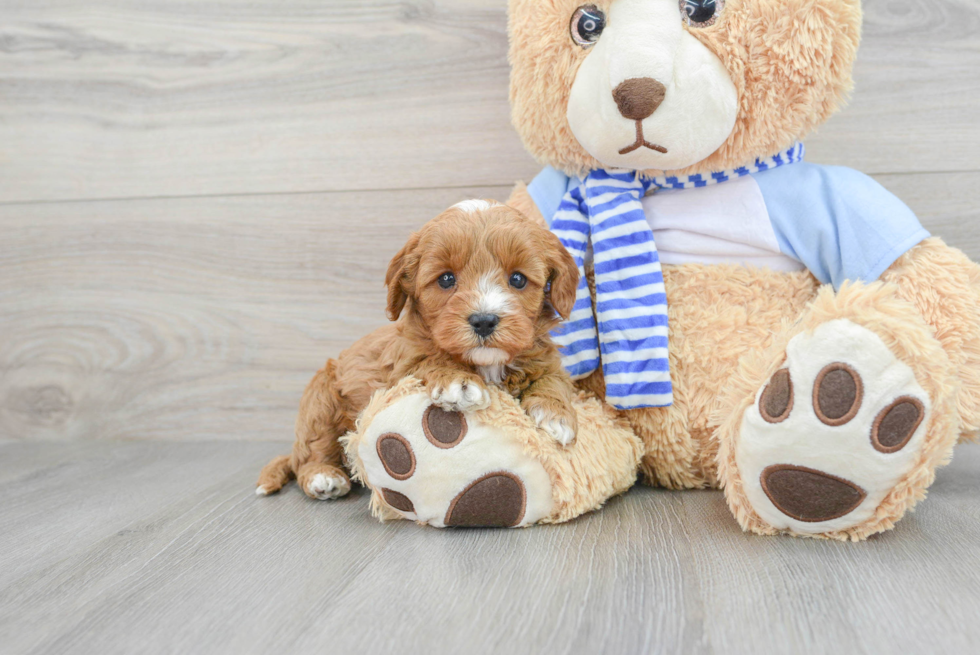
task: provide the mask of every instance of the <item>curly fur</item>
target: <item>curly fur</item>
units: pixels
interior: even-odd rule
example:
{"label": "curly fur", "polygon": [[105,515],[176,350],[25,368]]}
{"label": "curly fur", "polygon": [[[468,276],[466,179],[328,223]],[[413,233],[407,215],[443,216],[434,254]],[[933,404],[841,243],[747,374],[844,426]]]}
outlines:
{"label": "curly fur", "polygon": [[[791,337],[831,320],[845,318],[874,332],[899,360],[911,366],[933,406],[924,445],[912,470],[888,494],[871,519],[849,529],[819,536],[857,540],[887,529],[924,496],[937,468],[948,460],[955,441],[976,439],[980,428],[980,269],[960,252],[930,238],[900,257],[875,284],[847,284],[836,294],[806,273],[783,274],[733,266],[664,266],[670,321],[670,361],[676,401],[672,407],[629,411],[623,414],[645,445],[641,469],[646,482],[672,488],[722,487],[734,516],[743,528],[760,534],[775,532],[749,506],[733,456],[744,414],[783,359]],[[723,16],[711,27],[687,30],[722,61],[738,93],[738,117],[726,141],[710,156],[674,174],[705,173],[737,166],[771,155],[811,132],[842,106],[852,86],[851,71],[860,40],[861,14],[860,0],[727,0]],[[528,150],[540,161],[574,176],[603,166],[578,143],[565,118],[571,89],[587,52],[573,43],[568,34],[569,17],[581,3],[576,0],[510,0],[510,42],[512,119]],[[518,183],[509,202],[537,221],[544,222],[522,183]],[[602,375],[597,373],[578,384],[602,397]],[[605,10],[615,0],[598,0],[594,4]]]}
{"label": "curly fur", "polygon": [[[617,416],[614,410],[590,395],[580,394],[573,403],[580,427],[579,438],[573,448],[563,448],[537,428],[515,399],[501,389],[490,388],[492,403],[489,407],[472,413],[472,420],[496,426],[519,439],[525,453],[542,464],[552,483],[553,510],[543,523],[560,523],[600,508],[609,498],[627,491],[635,482],[638,462],[643,451],[643,444],[634,434],[625,420]],[[406,396],[425,391],[425,386],[416,378],[406,378],[391,388],[376,393],[358,420],[356,429],[341,439],[354,477],[358,481],[367,484],[358,452],[366,430],[379,412]],[[399,515],[385,504],[378,490],[372,488],[371,509],[373,516],[382,520],[399,519]]]}
{"label": "curly fur", "polygon": [[[349,485],[347,473],[343,470],[341,436],[354,428],[358,416],[376,393],[411,375],[421,379],[430,390],[444,389],[455,383],[482,389],[494,383],[521,400],[522,409],[562,420],[575,432],[577,417],[571,406],[575,391],[548,334],[562,316],[567,316],[573,304],[579,276],[576,263],[553,234],[511,208],[482,200],[473,207],[455,206],[425,225],[392,260],[386,278],[389,318],[396,322],[364,337],[318,371],[304,392],[296,425],[296,438],[290,459],[277,458],[264,468],[257,485],[263,494],[275,493],[294,475],[308,496],[317,497],[308,484],[319,474]],[[484,305],[490,295],[500,320],[492,335],[479,338],[467,320],[474,313],[488,311]],[[528,281],[523,289],[508,288],[508,279],[513,272],[521,272]],[[453,272],[458,282],[450,289],[441,288],[437,280],[446,272]],[[496,364],[500,379],[487,380],[481,373],[480,365]]]}

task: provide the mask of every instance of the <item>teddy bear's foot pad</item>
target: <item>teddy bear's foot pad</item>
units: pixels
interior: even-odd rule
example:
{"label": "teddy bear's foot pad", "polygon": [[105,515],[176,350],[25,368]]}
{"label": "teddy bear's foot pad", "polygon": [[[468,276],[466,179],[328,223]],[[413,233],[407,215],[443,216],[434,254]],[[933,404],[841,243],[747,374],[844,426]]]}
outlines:
{"label": "teddy bear's foot pad", "polygon": [[774,528],[805,534],[817,534],[851,528],[871,518],[881,501],[912,467],[924,441],[930,401],[909,366],[898,360],[875,333],[844,319],[826,322],[811,333],[798,334],[788,344],[785,364],[760,391],[753,406],[746,411],[736,449],[736,459],[747,498],[757,514]]}
{"label": "teddy bear's foot pad", "polygon": [[491,473],[472,483],[451,502],[445,521],[446,525],[462,527],[513,527],[521,523],[526,507],[526,491],[522,482],[517,476],[509,473]]}
{"label": "teddy bear's foot pad", "polygon": [[372,421],[357,449],[368,485],[377,490],[381,501],[400,516],[438,527],[515,527],[533,524],[549,516],[553,505],[550,479],[540,463],[526,454],[521,443],[505,431],[482,424],[475,413],[448,411],[436,405],[423,393],[402,398],[380,412]]}

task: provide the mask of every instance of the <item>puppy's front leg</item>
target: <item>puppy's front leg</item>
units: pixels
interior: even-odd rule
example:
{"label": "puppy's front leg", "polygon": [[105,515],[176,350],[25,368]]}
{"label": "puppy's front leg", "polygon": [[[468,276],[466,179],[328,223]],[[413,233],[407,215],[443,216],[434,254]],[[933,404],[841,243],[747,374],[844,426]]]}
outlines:
{"label": "puppy's front leg", "polygon": [[526,413],[534,419],[538,426],[558,441],[561,445],[566,446],[575,441],[577,434],[577,416],[572,406],[573,396],[571,382],[566,375],[557,372],[543,376],[531,384],[523,394],[521,404]]}
{"label": "puppy's front leg", "polygon": [[489,393],[482,379],[473,373],[461,370],[451,362],[428,361],[414,374],[423,381],[430,392],[433,403],[448,411],[465,411],[473,409],[486,409],[490,404]]}

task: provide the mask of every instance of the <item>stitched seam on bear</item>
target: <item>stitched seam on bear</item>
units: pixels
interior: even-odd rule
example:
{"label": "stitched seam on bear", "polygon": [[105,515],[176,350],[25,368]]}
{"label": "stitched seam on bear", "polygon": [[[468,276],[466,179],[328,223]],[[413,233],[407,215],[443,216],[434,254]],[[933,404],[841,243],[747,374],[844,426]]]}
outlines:
{"label": "stitched seam on bear", "polygon": [[514,480],[520,490],[521,498],[521,504],[518,516],[515,521],[504,527],[514,527],[520,524],[526,514],[527,494],[525,486],[519,477],[511,472],[503,471],[497,471],[486,474],[475,480],[465,487],[453,500],[447,510],[444,520],[444,524],[449,526],[452,515],[459,501],[474,487],[480,483],[488,479],[501,476]]}
{"label": "stitched seam on bear", "polygon": [[[376,450],[380,461],[388,474],[393,478],[400,481],[406,480],[412,476],[416,469],[416,459],[410,444],[402,435],[395,433],[385,433],[376,441]],[[383,442],[389,439],[399,441],[405,448],[410,460],[410,469],[405,473],[397,473],[391,468],[387,459],[382,452]]]}
{"label": "stitched seam on bear", "polygon": [[429,424],[430,413],[435,410],[440,411],[446,411],[434,405],[430,405],[423,414],[422,423],[423,432],[428,440],[435,446],[442,449],[449,449],[454,447],[460,443],[467,433],[468,425],[464,415],[460,412],[455,412],[459,417],[461,423],[458,437],[453,442],[444,442],[439,440],[430,429]]}
{"label": "stitched seam on bear", "polygon": [[[818,523],[833,520],[847,515],[857,509],[867,496],[867,492],[863,488],[848,480],[814,469],[806,467],[786,464],[768,466],[760,476],[760,481],[763,491],[775,507],[783,514],[798,521],[808,523]],[[772,475],[781,471],[800,472],[835,481],[849,487],[857,493],[859,497],[857,501],[835,513],[817,518],[807,518],[798,513],[791,511],[778,501],[769,485],[769,481]]]}
{"label": "stitched seam on bear", "polygon": [[[897,399],[879,413],[874,422],[871,434],[871,439],[873,447],[878,451],[885,454],[890,454],[895,453],[903,449],[912,438],[924,419],[925,415],[924,405],[919,399],[909,396],[904,396]],[[879,433],[882,423],[891,411],[900,405],[905,403],[913,405],[918,409],[918,417],[907,431],[906,435],[900,442],[893,446],[887,446],[881,443]]]}
{"label": "stitched seam on bear", "polygon": [[[760,396],[759,405],[760,414],[765,421],[774,424],[780,423],[786,420],[792,411],[794,404],[794,389],[791,375],[789,369],[784,368],[777,371],[772,377]],[[779,384],[781,382],[775,377],[785,373],[788,398],[787,404],[784,410],[777,416],[771,416],[766,406],[768,398],[768,394],[775,384]]]}
{"label": "stitched seam on bear", "polygon": [[[828,365],[821,370],[814,382],[812,400],[814,412],[820,421],[829,426],[834,427],[844,425],[854,418],[862,405],[864,393],[863,380],[854,368],[842,362],[837,362]],[[822,382],[826,376],[836,371],[844,371],[849,374],[855,385],[855,393],[848,411],[838,418],[827,417],[820,405],[820,395]]]}
{"label": "stitched seam on bear", "polygon": [[381,493],[385,503],[394,509],[406,513],[415,513],[414,503],[408,497],[403,494],[386,488],[382,488]]}

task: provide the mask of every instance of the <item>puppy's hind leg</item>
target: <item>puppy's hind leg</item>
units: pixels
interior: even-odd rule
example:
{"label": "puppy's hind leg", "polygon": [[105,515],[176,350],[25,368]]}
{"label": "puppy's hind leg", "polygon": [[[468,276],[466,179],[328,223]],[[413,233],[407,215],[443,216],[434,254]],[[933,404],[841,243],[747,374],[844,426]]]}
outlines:
{"label": "puppy's hind leg", "polygon": [[343,470],[342,447],[337,439],[354,427],[351,416],[354,412],[350,404],[339,392],[336,385],[336,361],[330,360],[312,379],[303,395],[296,423],[296,437],[290,462],[291,469],[295,471],[298,483],[309,497],[320,500],[334,499],[344,496],[350,491],[351,483],[347,473]]}

